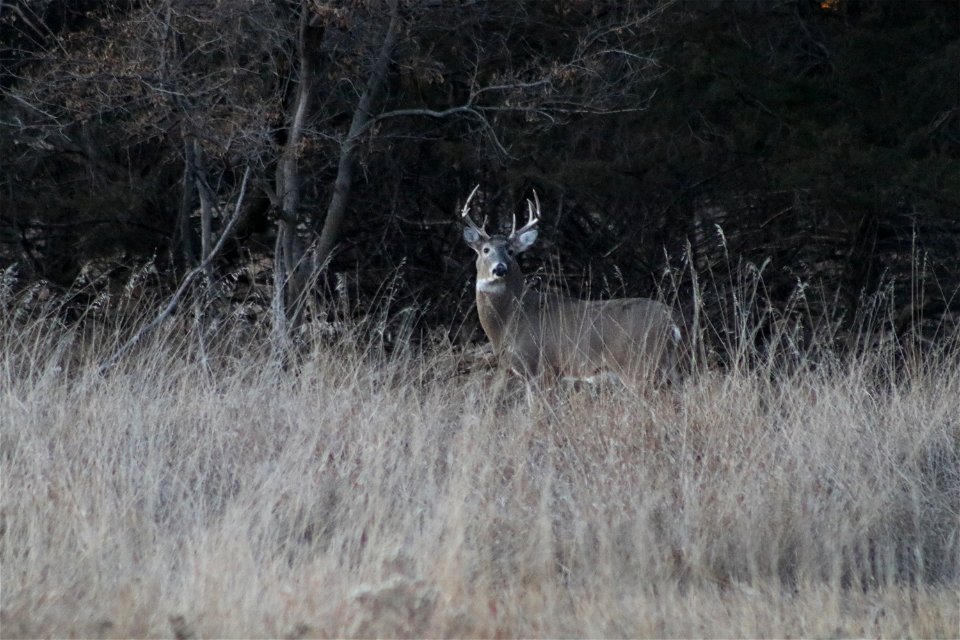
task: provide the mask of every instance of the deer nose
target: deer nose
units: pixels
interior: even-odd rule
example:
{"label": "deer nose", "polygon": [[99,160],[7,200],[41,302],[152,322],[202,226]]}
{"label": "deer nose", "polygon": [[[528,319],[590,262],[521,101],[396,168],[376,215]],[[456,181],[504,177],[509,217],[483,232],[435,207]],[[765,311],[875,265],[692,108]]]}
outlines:
{"label": "deer nose", "polygon": [[497,277],[501,278],[505,276],[507,272],[507,266],[503,263],[497,263],[492,270],[492,274]]}

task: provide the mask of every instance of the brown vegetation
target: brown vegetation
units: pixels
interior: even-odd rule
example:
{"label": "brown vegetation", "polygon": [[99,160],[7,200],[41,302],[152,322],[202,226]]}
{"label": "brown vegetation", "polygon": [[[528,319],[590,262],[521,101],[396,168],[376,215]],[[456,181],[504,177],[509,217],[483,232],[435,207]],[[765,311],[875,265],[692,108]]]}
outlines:
{"label": "brown vegetation", "polygon": [[891,342],[854,350],[841,359],[811,346],[791,355],[791,366],[766,366],[749,341],[733,344],[732,367],[722,373],[698,364],[680,389],[655,395],[552,389],[531,397],[495,371],[467,367],[462,353],[443,341],[420,350],[401,340],[388,353],[373,326],[329,338],[328,327],[309,326],[306,356],[288,371],[275,366],[266,330],[234,320],[215,329],[177,315],[157,328],[102,378],[97,368],[144,319],[122,323],[123,295],[89,309],[84,321],[67,326],[57,318],[55,298],[38,312],[33,299],[6,296],[0,316],[0,570],[3,637],[74,636],[759,636],[953,636],[960,623],[960,439],[958,334],[923,355]]}

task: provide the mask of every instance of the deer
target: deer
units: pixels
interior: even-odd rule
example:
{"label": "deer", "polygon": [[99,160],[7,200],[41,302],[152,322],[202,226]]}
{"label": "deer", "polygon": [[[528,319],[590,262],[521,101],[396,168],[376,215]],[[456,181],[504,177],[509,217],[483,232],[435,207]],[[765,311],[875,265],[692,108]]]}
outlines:
{"label": "deer", "polygon": [[518,230],[515,214],[509,235],[486,233],[486,220],[479,227],[470,216],[470,204],[479,188],[479,183],[469,195],[460,212],[464,241],[476,254],[476,305],[480,323],[502,367],[528,381],[546,378],[565,381],[584,381],[592,385],[610,380],[622,386],[660,385],[666,381],[674,387],[679,383],[678,367],[681,333],[671,308],[662,302],[646,298],[627,298],[603,300],[571,299],[555,293],[539,293],[528,287],[517,261],[517,256],[533,246],[538,236],[537,226],[541,219],[540,201],[533,191],[534,202],[527,200],[528,221]]}

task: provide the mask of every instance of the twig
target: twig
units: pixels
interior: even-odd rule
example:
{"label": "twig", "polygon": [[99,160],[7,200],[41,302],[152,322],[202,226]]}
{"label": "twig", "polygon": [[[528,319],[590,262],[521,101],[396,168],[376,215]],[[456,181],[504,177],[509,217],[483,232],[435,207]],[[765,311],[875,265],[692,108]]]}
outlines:
{"label": "twig", "polygon": [[180,298],[195,278],[207,268],[225,244],[240,216],[242,203],[244,199],[251,168],[248,164],[244,174],[234,212],[224,229],[214,247],[201,263],[186,275],[164,309],[150,322],[141,327],[134,335],[106,360],[102,362],[98,370],[99,375],[104,376],[141,340],[159,326],[172,312],[176,307]]}

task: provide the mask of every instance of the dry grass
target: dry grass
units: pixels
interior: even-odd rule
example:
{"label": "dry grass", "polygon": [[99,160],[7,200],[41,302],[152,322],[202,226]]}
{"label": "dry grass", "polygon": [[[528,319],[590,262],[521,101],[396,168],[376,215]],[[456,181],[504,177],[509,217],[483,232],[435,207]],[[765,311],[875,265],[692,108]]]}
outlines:
{"label": "dry grass", "polygon": [[589,636],[956,636],[960,627],[960,359],[955,346],[899,365],[887,350],[791,368],[745,366],[693,375],[679,392],[642,395],[559,391],[531,400],[489,370],[463,374],[457,351],[442,347],[384,355],[344,337],[330,345],[319,338],[296,371],[274,368],[263,337],[233,327],[212,338],[173,320],[144,342],[105,379],[95,371],[127,331],[101,322],[65,326],[45,314],[34,316],[8,306],[0,320],[0,546],[3,637],[74,636]]}

